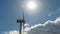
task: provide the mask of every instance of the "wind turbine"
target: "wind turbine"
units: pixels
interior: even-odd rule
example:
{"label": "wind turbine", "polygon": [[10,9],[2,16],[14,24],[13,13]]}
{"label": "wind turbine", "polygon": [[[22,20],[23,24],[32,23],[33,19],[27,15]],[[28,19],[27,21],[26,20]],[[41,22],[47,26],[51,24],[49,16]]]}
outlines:
{"label": "wind turbine", "polygon": [[[25,22],[24,15],[24,11],[22,11],[23,13],[23,19],[19,19],[18,18],[17,23],[20,23],[20,27],[19,34],[23,34],[24,33],[23,30],[25,27],[24,26]],[[33,10],[35,10],[36,6],[37,7],[35,2],[33,1],[29,1],[26,5],[27,10],[32,10],[28,13],[32,12],[30,13],[34,13]],[[23,7],[22,8],[26,6],[22,5]],[[24,2],[24,4],[25,4],[25,3]]]}
{"label": "wind turbine", "polygon": [[23,31],[25,22],[24,15],[24,11],[22,11],[23,13],[23,19],[19,19],[18,18],[17,23],[20,23],[20,27],[19,34],[23,34],[24,32]]}

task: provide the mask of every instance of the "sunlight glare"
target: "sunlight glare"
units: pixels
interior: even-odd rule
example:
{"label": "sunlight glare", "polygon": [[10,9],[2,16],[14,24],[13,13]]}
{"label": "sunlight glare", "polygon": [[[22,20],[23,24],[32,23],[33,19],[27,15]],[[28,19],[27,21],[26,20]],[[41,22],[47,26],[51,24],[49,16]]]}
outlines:
{"label": "sunlight glare", "polygon": [[36,3],[32,1],[31,1],[27,3],[27,8],[31,10],[34,10],[36,7]]}

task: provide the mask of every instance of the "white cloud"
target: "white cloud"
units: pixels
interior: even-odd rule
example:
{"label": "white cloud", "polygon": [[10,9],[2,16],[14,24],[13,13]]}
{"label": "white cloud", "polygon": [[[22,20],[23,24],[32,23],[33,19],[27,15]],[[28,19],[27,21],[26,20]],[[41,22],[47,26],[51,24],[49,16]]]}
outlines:
{"label": "white cloud", "polygon": [[[49,20],[43,24],[37,24],[33,26],[29,27],[26,27],[24,30],[24,34],[60,34],[60,17],[57,18],[57,19],[53,21]],[[15,30],[14,31],[4,32],[6,34],[18,34],[20,32]]]}
{"label": "white cloud", "polygon": [[24,26],[28,26],[30,25],[26,23]]}
{"label": "white cloud", "polygon": [[57,18],[57,19],[53,21],[49,20],[43,24],[39,24],[29,27],[31,28],[28,32],[28,34],[60,34],[60,17]]}
{"label": "white cloud", "polygon": [[19,31],[13,30],[15,31],[4,32],[4,34],[19,34]]}

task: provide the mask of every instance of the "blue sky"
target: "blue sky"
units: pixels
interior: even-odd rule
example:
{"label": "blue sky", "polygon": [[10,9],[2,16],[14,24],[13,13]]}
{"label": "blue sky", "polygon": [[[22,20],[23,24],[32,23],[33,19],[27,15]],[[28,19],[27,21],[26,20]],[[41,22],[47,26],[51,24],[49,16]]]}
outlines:
{"label": "blue sky", "polygon": [[[0,33],[11,30],[19,30],[19,25],[16,21],[17,19],[22,18],[22,8],[21,10],[22,1],[25,1],[23,0],[0,0]],[[43,23],[49,20],[54,20],[58,17],[60,16],[60,0],[38,0],[38,2],[40,2],[44,5],[42,10],[41,11],[39,7],[37,11],[37,12],[34,16],[30,15],[29,14],[25,12],[25,19],[27,23],[31,25],[41,23]]]}

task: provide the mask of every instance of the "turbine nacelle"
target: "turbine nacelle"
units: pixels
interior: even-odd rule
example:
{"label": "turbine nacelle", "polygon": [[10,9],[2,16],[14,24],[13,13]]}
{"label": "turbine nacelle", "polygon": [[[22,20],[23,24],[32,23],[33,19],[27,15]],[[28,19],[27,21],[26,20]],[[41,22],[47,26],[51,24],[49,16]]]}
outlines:
{"label": "turbine nacelle", "polygon": [[18,18],[17,23],[25,23],[25,20],[21,19],[19,20]]}

